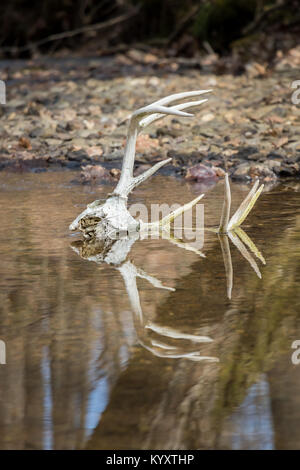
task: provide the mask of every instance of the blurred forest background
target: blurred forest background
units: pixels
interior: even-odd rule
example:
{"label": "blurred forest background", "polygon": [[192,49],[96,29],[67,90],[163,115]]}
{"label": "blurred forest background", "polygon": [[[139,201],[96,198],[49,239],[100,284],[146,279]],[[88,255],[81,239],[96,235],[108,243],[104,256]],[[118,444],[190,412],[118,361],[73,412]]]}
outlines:
{"label": "blurred forest background", "polygon": [[66,54],[93,55],[101,56],[124,52],[130,48],[157,56],[180,57],[193,58],[213,53],[219,57],[234,57],[244,64],[250,59],[272,63],[278,51],[283,52],[297,46],[300,30],[300,9],[299,0],[139,0],[33,0],[29,2],[22,0],[11,0],[0,5],[0,58],[28,58],[43,54],[62,55]]}

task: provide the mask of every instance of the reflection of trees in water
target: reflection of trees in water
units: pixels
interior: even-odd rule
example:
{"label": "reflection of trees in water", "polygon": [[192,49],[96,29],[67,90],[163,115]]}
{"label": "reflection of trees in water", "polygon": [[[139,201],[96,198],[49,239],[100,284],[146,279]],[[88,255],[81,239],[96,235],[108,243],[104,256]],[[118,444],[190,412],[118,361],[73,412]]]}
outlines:
{"label": "reflection of trees in water", "polygon": [[[89,397],[101,377],[104,377],[108,395],[121,369],[133,341],[133,329],[130,324],[130,315],[122,298],[115,300],[116,296],[107,297],[106,301],[97,300],[98,295],[95,286],[100,285],[101,289],[120,291],[121,287],[119,282],[105,272],[99,273],[99,269],[91,270],[87,273],[81,263],[77,266],[70,262],[71,252],[58,259],[50,255],[41,258],[38,251],[29,254],[25,248],[23,254],[18,250],[11,254],[8,269],[3,275],[16,279],[16,289],[12,284],[6,291],[2,290],[0,320],[1,336],[5,337],[8,349],[8,365],[0,368],[1,382],[0,409],[1,448],[40,448],[51,443],[53,432],[53,447],[58,448],[72,448],[82,445],[86,437],[86,417],[88,413]],[[24,247],[28,246],[25,223],[23,238]]]}
{"label": "reflection of trees in water", "polygon": [[[266,372],[270,385],[270,391],[272,414],[274,421],[275,445],[285,448],[292,448],[291,442],[298,443],[296,447],[300,448],[300,437],[298,428],[295,424],[295,416],[299,417],[299,404],[297,398],[300,391],[300,371],[291,364],[291,344],[294,339],[300,337],[300,322],[299,315],[300,293],[298,286],[299,274],[299,241],[300,219],[298,215],[292,229],[288,228],[280,237],[278,242],[273,245],[273,252],[268,261],[270,269],[266,268],[260,285],[256,286],[249,282],[246,287],[253,294],[253,301],[249,313],[244,315],[243,310],[247,311],[247,303],[246,299],[241,302],[240,307],[241,314],[236,319],[236,328],[240,333],[235,346],[228,350],[225,357],[226,361],[220,372],[220,397],[216,404],[216,409],[219,416],[224,415],[224,410],[242,402],[248,389],[258,378],[261,372]],[[294,435],[292,440],[284,438],[287,432]],[[288,390],[289,382],[293,384],[292,393]],[[286,412],[280,412],[284,410],[283,400],[286,404]],[[282,376],[281,370],[285,370],[285,377]]]}
{"label": "reflection of trees in water", "polygon": [[[299,238],[300,220],[298,216],[293,230],[287,229],[282,232],[283,221],[274,220],[271,249],[266,248],[268,263],[261,281],[251,277],[244,283],[241,269],[236,269],[239,276],[235,299],[230,303],[219,297],[205,296],[206,286],[215,284],[218,275],[217,260],[211,255],[206,262],[210,264],[205,274],[201,268],[201,262],[195,263],[192,273],[180,279],[176,286],[177,290],[169,294],[167,299],[157,310],[157,320],[163,325],[173,324],[177,327],[199,323],[206,326],[206,333],[214,338],[221,361],[219,366],[192,364],[185,360],[173,362],[158,360],[141,349],[132,357],[128,367],[121,375],[111,395],[110,402],[88,444],[88,448],[208,448],[232,446],[232,433],[230,421],[226,418],[238,404],[243,402],[251,385],[260,380],[261,372],[274,371],[267,374],[268,378],[274,376],[269,388],[274,430],[275,445],[286,447],[289,441],[282,438],[290,423],[293,430],[293,442],[300,442],[294,415],[297,410],[300,387],[299,377],[292,370],[289,351],[291,340],[300,335],[298,307],[300,302],[298,284],[299,274]],[[288,398],[291,407],[288,413],[280,413],[281,403],[287,397],[286,393],[282,396],[280,390],[286,390],[276,372],[279,363],[284,360],[285,370],[290,369],[290,378],[286,382],[293,382],[293,396]],[[147,394],[137,398],[138,391],[146,389]],[[258,441],[254,439],[248,445],[259,446]],[[292,210],[284,215],[289,220]],[[213,318],[209,318],[211,312],[215,312]],[[201,270],[201,276],[194,275]],[[292,251],[288,247],[296,247]]]}
{"label": "reflection of trees in water", "polygon": [[[232,409],[243,402],[251,385],[265,372],[269,385],[275,443],[286,447],[285,433],[294,444],[300,441],[295,430],[299,391],[298,372],[287,364],[288,358],[279,354],[289,351],[290,343],[300,335],[298,320],[299,293],[297,288],[300,253],[289,248],[299,246],[300,223],[291,208],[273,222],[273,240],[263,252],[268,262],[261,280],[244,275],[250,270],[238,254],[232,251],[235,280],[232,302],[227,301],[220,248],[210,242],[208,259],[198,261],[176,281],[176,292],[168,293],[159,306],[153,307],[152,290],[142,291],[141,301],[146,314],[150,311],[150,319],[163,327],[171,326],[182,331],[211,336],[215,340],[208,353],[221,357],[221,364],[208,364],[157,358],[141,347],[136,347],[131,314],[122,279],[116,276],[115,271],[82,261],[69,251],[65,240],[50,241],[46,248],[32,228],[33,222],[26,214],[22,215],[22,232],[17,232],[8,245],[2,243],[3,252],[0,273],[3,279],[10,279],[1,292],[0,332],[7,345],[7,366],[0,366],[0,448],[40,448],[52,442],[55,448],[87,447],[92,448],[212,448],[219,445],[231,446],[229,415]],[[98,424],[86,444],[86,418],[91,412],[90,400],[102,378],[106,379],[108,404]],[[283,194],[279,193],[271,201],[263,200],[255,216],[258,220],[279,203]],[[168,253],[176,270],[179,262],[176,248]],[[260,225],[261,238],[270,236],[269,227]],[[55,243],[62,243],[62,257],[55,256]],[[220,440],[228,431],[229,440]],[[125,357],[129,357],[128,366],[124,367]],[[286,219],[287,230],[281,231]],[[286,403],[281,402],[285,393]]]}
{"label": "reflection of trees in water", "polygon": [[[2,206],[7,208],[5,215],[6,225],[0,227],[4,240],[12,226],[14,236],[7,242],[2,242],[2,262],[0,270],[4,288],[1,292],[0,330],[8,346],[8,365],[0,368],[1,385],[0,396],[0,448],[40,448],[51,445],[55,448],[67,448],[82,447],[86,438],[87,417],[91,416],[91,398],[101,380],[105,383],[105,394],[109,397],[110,391],[124,367],[135,342],[135,334],[122,279],[107,267],[103,269],[79,260],[69,251],[68,240],[49,236],[48,220],[56,220],[56,230],[58,234],[64,233],[67,218],[72,219],[65,212],[57,220],[57,210],[61,196],[55,192],[50,198],[43,190],[39,191],[14,193],[14,205],[11,205],[9,194],[3,193],[8,199]],[[14,206],[18,207],[18,224],[15,228],[16,211]],[[70,198],[70,193],[66,190],[63,197]],[[57,252],[63,253],[59,258]]]}

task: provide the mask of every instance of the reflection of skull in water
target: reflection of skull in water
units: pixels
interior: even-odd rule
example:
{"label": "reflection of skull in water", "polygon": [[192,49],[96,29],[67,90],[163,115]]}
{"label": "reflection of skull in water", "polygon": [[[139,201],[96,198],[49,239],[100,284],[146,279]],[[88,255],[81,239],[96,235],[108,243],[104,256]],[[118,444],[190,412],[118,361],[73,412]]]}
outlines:
{"label": "reflection of skull in water", "polygon": [[183,333],[170,327],[161,326],[153,322],[147,321],[144,316],[140,301],[137,285],[137,277],[142,278],[148,281],[156,288],[161,288],[170,291],[176,290],[170,287],[164,286],[159,280],[154,277],[149,275],[141,269],[137,268],[129,261],[125,261],[130,249],[136,238],[129,238],[127,237],[122,240],[110,240],[110,243],[95,239],[91,240],[77,240],[71,244],[72,249],[83,258],[100,264],[103,262],[113,265],[122,275],[131,305],[134,317],[134,323],[138,339],[141,345],[150,351],[156,356],[170,358],[185,358],[196,361],[202,361],[217,362],[218,358],[210,356],[202,356],[198,347],[199,343],[210,343],[213,341],[210,337]]}
{"label": "reflection of skull in water", "polygon": [[[159,221],[151,223],[144,223],[133,218],[127,208],[127,198],[133,189],[147,179],[155,172],[172,159],[160,161],[140,175],[134,177],[133,172],[135,157],[135,147],[137,136],[145,127],[167,115],[187,117],[193,115],[183,111],[206,102],[207,100],[184,102],[170,106],[166,106],[177,101],[207,93],[212,90],[199,90],[175,94],[159,100],[134,112],[130,119],[127,140],[120,179],[112,194],[104,201],[98,200],[91,203],[70,225],[70,230],[79,230],[83,233],[85,240],[74,242],[71,247],[85,259],[99,263],[105,262],[116,267],[122,275],[124,280],[134,314],[137,333],[141,343],[155,354],[164,357],[184,357],[194,360],[205,360],[216,361],[213,357],[201,356],[195,347],[187,352],[179,346],[166,343],[166,339],[171,340],[187,340],[193,343],[208,343],[212,341],[210,338],[191,334],[185,334],[168,327],[162,327],[145,321],[140,302],[136,278],[141,277],[149,281],[155,287],[174,290],[163,286],[158,280],[142,271],[126,260],[132,246],[137,239],[148,237],[152,233],[168,240],[178,246],[194,252],[201,256],[205,256],[201,252],[171,235],[171,225],[176,218],[196,205],[203,195],[199,196],[191,202],[180,207]],[[256,263],[248,251],[246,245],[264,264],[264,259],[248,236],[239,227],[251,210],[263,189],[263,184],[259,189],[257,181],[234,215],[230,219],[231,195],[228,174],[225,174],[225,187],[223,208],[218,228],[208,230],[218,233],[224,259],[227,281],[227,296],[231,298],[233,278],[233,273],[228,236],[259,276],[261,275]],[[163,341],[151,338],[151,334],[163,336]]]}

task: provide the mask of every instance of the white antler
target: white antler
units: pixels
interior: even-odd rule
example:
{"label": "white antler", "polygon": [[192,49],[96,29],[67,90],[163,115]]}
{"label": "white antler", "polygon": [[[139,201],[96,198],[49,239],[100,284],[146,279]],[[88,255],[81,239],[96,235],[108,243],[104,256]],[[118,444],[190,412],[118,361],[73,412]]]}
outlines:
{"label": "white antler", "polygon": [[[168,115],[183,117],[189,117],[194,115],[182,110],[197,106],[207,101],[206,99],[175,104],[171,106],[166,106],[171,103],[191,97],[196,97],[211,91],[212,90],[198,90],[170,95],[138,110],[133,113],[130,119],[127,138],[120,179],[112,194],[111,193],[104,203],[100,201],[95,201],[86,208],[70,225],[71,230],[81,230],[88,239],[96,238],[104,240],[108,238],[118,236],[120,232],[129,233],[139,231],[141,227],[141,223],[133,218],[130,214],[127,208],[127,196],[133,189],[147,179],[164,165],[172,160],[168,159],[159,162],[137,177],[133,176],[136,140],[138,135],[145,127],[158,120]],[[190,206],[189,204],[182,207],[179,211],[162,221],[160,228],[170,225],[170,217],[172,218],[187,210]],[[193,205],[200,199],[196,198],[191,204]]]}
{"label": "white antler", "polygon": [[230,187],[228,174],[226,172],[225,176],[224,191],[224,199],[221,217],[218,232],[222,233],[226,233],[230,231],[234,230],[241,225],[248,215],[254,206],[264,187],[263,183],[258,189],[259,184],[259,180],[257,180],[250,191],[237,210],[229,221],[231,205],[231,191]]}
{"label": "white antler", "polygon": [[194,115],[183,111],[183,109],[187,109],[201,104],[207,101],[207,99],[183,103],[169,107],[165,106],[169,103],[190,97],[195,97],[211,91],[212,90],[199,90],[197,91],[185,92],[171,95],[155,102],[149,105],[139,109],[132,114],[129,125],[126,146],[123,161],[120,179],[117,186],[114,191],[114,194],[125,197],[138,185],[149,177],[164,165],[172,160],[169,159],[159,162],[141,175],[133,178],[133,171],[135,156],[135,148],[137,136],[145,127],[167,115],[171,115],[183,117],[190,117]]}

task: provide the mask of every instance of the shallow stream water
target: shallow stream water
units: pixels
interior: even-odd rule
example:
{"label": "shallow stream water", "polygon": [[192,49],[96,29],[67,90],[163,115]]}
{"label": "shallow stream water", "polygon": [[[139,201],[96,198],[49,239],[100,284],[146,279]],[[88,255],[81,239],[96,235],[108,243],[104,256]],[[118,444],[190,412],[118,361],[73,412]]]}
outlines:
{"label": "shallow stream water", "polygon": [[[247,260],[229,240],[231,256],[225,249],[225,266],[231,259],[233,286],[230,300],[228,294],[230,281],[226,275],[220,240],[213,232],[204,231],[203,256],[168,240],[136,240],[122,266],[114,266],[89,260],[85,249],[75,251],[71,245],[81,237],[68,231],[68,225],[89,202],[104,197],[111,190],[110,186],[93,187],[74,184],[78,174],[67,172],[53,172],[23,175],[1,172],[0,177],[1,212],[0,239],[1,265],[0,320],[1,361],[0,368],[0,449],[274,449],[300,448],[300,365],[294,364],[292,343],[300,338],[300,182],[288,182],[269,188],[263,194],[242,227],[266,260],[265,265],[252,254],[262,275],[260,279]],[[223,182],[209,188],[198,187],[175,179],[157,175],[133,193],[131,203],[186,203],[206,189],[204,203],[205,227],[218,225],[223,199]],[[232,184],[233,209],[237,207],[250,188],[244,185]],[[201,342],[200,336],[212,338],[210,343]]]}

